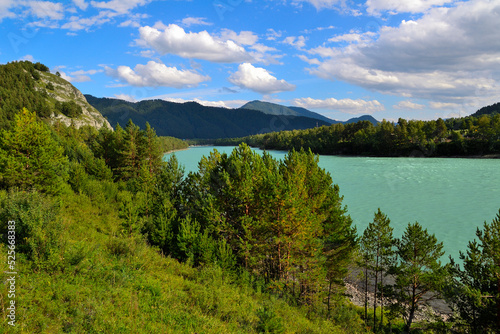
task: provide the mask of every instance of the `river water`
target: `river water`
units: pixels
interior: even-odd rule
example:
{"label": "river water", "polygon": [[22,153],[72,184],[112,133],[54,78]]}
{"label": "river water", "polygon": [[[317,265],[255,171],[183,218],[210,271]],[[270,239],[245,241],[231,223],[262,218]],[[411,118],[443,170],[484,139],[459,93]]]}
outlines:
{"label": "river water", "polygon": [[[465,251],[469,240],[474,239],[476,228],[482,226],[486,220],[489,224],[500,210],[500,160],[496,159],[415,158],[383,158],[361,157],[320,156],[319,165],[331,174],[334,182],[340,186],[340,192],[344,197],[343,204],[346,205],[360,236],[373,217],[374,213],[379,207],[389,217],[396,237],[400,237],[408,223],[417,221],[431,233],[435,234],[438,240],[443,242],[446,253],[443,259],[446,263],[449,255],[458,260],[459,250]],[[203,155],[208,155],[214,148],[221,152],[230,153],[234,147],[211,147],[196,147],[174,153],[187,172],[198,170],[198,163]],[[277,151],[269,151],[275,158],[282,159],[287,152]]]}

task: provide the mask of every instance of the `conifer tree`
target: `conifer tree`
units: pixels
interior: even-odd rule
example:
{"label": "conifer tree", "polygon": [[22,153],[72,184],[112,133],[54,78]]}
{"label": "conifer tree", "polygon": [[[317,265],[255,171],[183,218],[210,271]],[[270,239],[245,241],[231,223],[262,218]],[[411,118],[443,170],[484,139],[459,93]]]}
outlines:
{"label": "conifer tree", "polygon": [[441,264],[440,259],[444,254],[442,242],[438,242],[436,236],[429,234],[418,222],[408,225],[402,236],[401,240],[398,240],[396,250],[398,263],[391,268],[392,273],[395,277],[395,285],[393,286],[392,295],[396,302],[391,305],[392,309],[403,316],[405,321],[405,333],[409,332],[416,312],[426,301],[441,296],[443,288],[447,281],[449,271]]}
{"label": "conifer tree", "polygon": [[458,289],[453,292],[452,299],[462,318],[471,328],[472,333],[487,333],[500,331],[500,209],[499,212],[490,224],[484,223],[483,229],[477,229],[476,234],[478,240],[474,240],[469,243],[466,253],[460,253],[460,257],[463,261],[464,270],[462,270],[455,264],[455,271],[457,278]]}
{"label": "conifer tree", "polygon": [[[374,314],[374,323],[373,328],[376,329],[377,325],[376,309],[377,307],[377,297],[378,279],[380,274],[382,281],[386,268],[386,264],[388,264],[392,255],[392,248],[394,244],[394,241],[392,233],[393,229],[390,225],[390,220],[387,215],[383,214],[379,208],[375,214],[373,220],[365,230],[361,239],[361,247],[362,255],[365,261],[365,268],[366,268],[372,271],[374,278],[374,300],[373,304]],[[383,320],[383,308],[381,311],[382,322]],[[365,271],[366,279],[368,279],[368,273]]]}
{"label": "conifer tree", "polygon": [[63,149],[53,137],[50,128],[44,123],[38,120],[36,114],[24,108],[20,113],[15,116],[15,122],[11,131],[4,131],[1,137],[0,146],[2,149],[0,153],[0,181],[4,187],[18,187],[22,189],[37,189],[41,191],[53,194],[60,192],[61,188],[68,179],[68,159],[63,154]]}

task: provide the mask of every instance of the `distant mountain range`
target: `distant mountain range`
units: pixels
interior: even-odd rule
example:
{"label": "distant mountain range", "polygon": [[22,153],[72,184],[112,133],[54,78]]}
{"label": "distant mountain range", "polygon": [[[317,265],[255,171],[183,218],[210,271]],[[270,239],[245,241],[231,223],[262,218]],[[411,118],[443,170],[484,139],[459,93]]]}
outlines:
{"label": "distant mountain range", "polygon": [[288,106],[288,107],[277,104],[255,100],[244,105],[239,109],[248,109],[257,110],[267,114],[277,115],[296,116],[301,116],[321,120],[333,124],[341,123],[344,124],[355,123],[359,121],[371,121],[375,126],[378,122],[376,119],[369,115],[365,115],[356,118],[352,118],[347,121],[342,122],[342,121],[333,120],[315,112],[300,107]]}
{"label": "distant mountain range", "polygon": [[358,119],[352,119],[346,122],[335,121],[303,108],[283,106],[266,102],[253,101],[238,109],[233,109],[203,106],[195,102],[178,103],[161,100],[146,100],[138,102],[130,102],[118,99],[104,98],[98,98],[91,95],[85,95],[88,102],[105,116],[113,126],[119,124],[124,128],[130,118],[137,125],[144,129],[146,121],[155,129],[157,134],[161,136],[171,136],[184,139],[209,139],[242,137],[255,134],[287,130],[297,130],[338,123],[348,123],[360,120],[368,120],[377,123],[375,119],[370,116],[364,116]]}
{"label": "distant mountain range", "polygon": [[245,109],[233,109],[203,106],[195,102],[177,103],[160,100],[146,100],[135,103],[117,99],[105,98],[99,98],[89,95],[85,95],[87,101],[104,115],[114,127],[117,123],[124,128],[129,119],[144,129],[146,121],[155,129],[157,134],[161,136],[171,136],[184,139],[209,139],[242,137],[254,134],[288,130],[313,128],[317,126],[330,125],[329,122],[302,116],[272,115],[255,110]]}

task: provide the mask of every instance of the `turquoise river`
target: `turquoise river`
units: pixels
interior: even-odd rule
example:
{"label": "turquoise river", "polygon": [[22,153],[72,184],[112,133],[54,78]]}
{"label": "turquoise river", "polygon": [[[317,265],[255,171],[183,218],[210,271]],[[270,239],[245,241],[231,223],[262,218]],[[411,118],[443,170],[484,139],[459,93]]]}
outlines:
{"label": "turquoise river", "polygon": [[[379,208],[389,216],[396,237],[400,237],[408,223],[417,221],[444,243],[445,256],[442,260],[446,261],[449,255],[458,260],[459,250],[465,251],[469,240],[474,239],[476,228],[482,226],[485,221],[490,222],[500,210],[500,160],[490,159],[420,158],[382,158],[360,157],[319,156],[319,165],[330,173],[334,182],[340,186],[340,192],[344,197],[343,204],[347,206],[348,210],[360,235],[373,218],[375,211]],[[198,170],[198,163],[202,157],[214,149],[230,154],[234,147],[193,147],[187,150],[175,152],[180,164],[184,166],[186,173]],[[282,159],[287,152],[280,151],[269,151],[275,158]]]}

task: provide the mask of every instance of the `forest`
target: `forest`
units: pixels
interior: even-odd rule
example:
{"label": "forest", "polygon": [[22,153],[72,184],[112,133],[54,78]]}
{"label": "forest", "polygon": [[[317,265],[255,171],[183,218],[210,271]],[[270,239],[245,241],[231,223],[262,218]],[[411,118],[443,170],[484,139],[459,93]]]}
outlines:
{"label": "forest", "polygon": [[202,142],[220,145],[236,145],[242,142],[265,149],[287,150],[304,148],[309,149],[318,154],[339,155],[386,156],[390,157],[407,156],[423,157],[500,155],[500,104],[495,105],[483,108],[477,113],[467,117],[425,121],[400,119],[395,123],[384,120],[376,125],[366,121],[349,124],[335,124],[303,130],[283,131],[249,136],[241,138],[216,140]]}
{"label": "forest", "polygon": [[[0,131],[0,187],[1,271],[10,272],[7,255],[15,235],[15,269],[19,273],[15,298],[17,305],[16,326],[8,325],[8,304],[12,299],[6,284],[0,291],[1,330],[16,333],[120,333],[198,332],[209,333],[306,333],[423,332],[498,333],[500,317],[500,214],[491,222],[486,222],[461,255],[462,266],[453,260],[443,265],[443,245],[417,222],[409,224],[401,237],[393,236],[389,218],[379,209],[365,232],[356,230],[329,173],[318,167],[318,157],[309,150],[291,150],[283,160],[276,160],[267,153],[259,155],[242,143],[229,154],[221,154],[215,150],[199,162],[199,171],[185,175],[175,156],[164,162],[162,141],[148,124],[142,130],[130,120],[124,128],[118,125],[115,130],[47,124],[34,112],[24,109],[12,116],[12,124]],[[366,297],[369,285],[375,288],[373,301],[365,300],[365,307],[356,307],[347,299],[344,281],[352,267],[360,268],[366,279]],[[455,313],[446,321],[439,317],[417,319],[416,315],[425,311],[427,300],[437,298],[446,300]],[[10,232],[10,220],[15,222],[15,233]]]}

